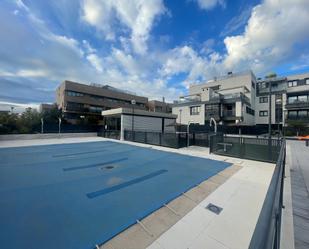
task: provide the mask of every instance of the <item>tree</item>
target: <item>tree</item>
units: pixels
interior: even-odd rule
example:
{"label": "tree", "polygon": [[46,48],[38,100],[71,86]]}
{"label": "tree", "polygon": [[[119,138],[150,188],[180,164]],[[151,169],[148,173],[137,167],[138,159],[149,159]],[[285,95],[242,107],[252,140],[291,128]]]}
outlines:
{"label": "tree", "polygon": [[41,114],[35,109],[33,109],[29,107],[30,108],[26,108],[25,112],[22,113],[20,117],[17,121],[17,125],[19,133],[28,133],[39,132],[40,130],[40,124]]}

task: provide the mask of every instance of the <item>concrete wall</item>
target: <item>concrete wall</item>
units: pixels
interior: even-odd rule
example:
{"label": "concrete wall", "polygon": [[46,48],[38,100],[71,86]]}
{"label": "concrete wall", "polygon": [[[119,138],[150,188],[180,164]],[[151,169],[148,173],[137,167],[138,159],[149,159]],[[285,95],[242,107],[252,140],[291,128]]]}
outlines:
{"label": "concrete wall", "polygon": [[[269,111],[269,102],[265,103],[259,103],[259,98],[261,97],[256,97],[256,101],[255,110],[256,113],[255,118],[255,123],[258,124],[268,124],[269,120],[269,116],[266,117],[260,117],[259,114],[260,111],[265,111],[263,110]],[[275,96],[276,95],[272,94],[271,99],[271,110],[272,120],[272,124],[275,124]],[[268,95],[267,97],[269,97]],[[269,113],[267,114],[269,115]],[[284,100],[283,101],[284,103]]]}
{"label": "concrete wall", "polygon": [[[201,105],[195,105],[181,106],[177,106],[173,107],[172,113],[176,115],[178,115],[177,118],[177,123],[179,123],[187,125],[189,122],[190,121],[192,123],[197,123],[203,125],[205,124],[205,105],[203,104],[199,104]],[[190,107],[192,106],[200,106],[200,114],[198,115],[190,115]],[[180,109],[181,111],[181,116],[180,113]]]}
{"label": "concrete wall", "polygon": [[0,135],[0,141],[9,140],[25,140],[40,139],[59,138],[65,138],[84,137],[96,137],[97,135],[97,133],[93,132],[89,133],[62,133],[60,134],[56,133],[38,134],[16,134]]}

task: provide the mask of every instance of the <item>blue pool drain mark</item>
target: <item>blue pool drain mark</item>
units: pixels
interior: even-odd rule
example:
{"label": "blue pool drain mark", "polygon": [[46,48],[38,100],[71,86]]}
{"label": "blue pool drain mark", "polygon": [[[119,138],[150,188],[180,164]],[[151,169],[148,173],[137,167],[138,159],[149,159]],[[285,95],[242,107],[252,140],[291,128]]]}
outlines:
{"label": "blue pool drain mark", "polygon": [[117,163],[123,161],[128,160],[128,157],[124,157],[124,158],[117,159],[109,161],[108,161],[101,163],[94,164],[82,166],[71,167],[67,168],[63,168],[63,171],[69,171],[85,169],[90,168],[102,166],[109,164]]}
{"label": "blue pool drain mark", "polygon": [[162,174],[168,172],[168,170],[162,170],[164,169],[156,171],[138,178],[116,185],[112,187],[107,188],[93,192],[86,194],[88,198],[92,199],[93,198],[113,192],[129,186],[135,184],[142,182],[157,176]]}

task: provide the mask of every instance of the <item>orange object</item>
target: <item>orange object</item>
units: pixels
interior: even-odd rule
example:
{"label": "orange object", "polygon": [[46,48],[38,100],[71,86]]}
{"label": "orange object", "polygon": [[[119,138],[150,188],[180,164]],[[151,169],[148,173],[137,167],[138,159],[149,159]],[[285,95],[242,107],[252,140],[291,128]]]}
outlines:
{"label": "orange object", "polygon": [[307,136],[298,136],[298,140],[305,140],[309,139],[309,135],[305,135]]}

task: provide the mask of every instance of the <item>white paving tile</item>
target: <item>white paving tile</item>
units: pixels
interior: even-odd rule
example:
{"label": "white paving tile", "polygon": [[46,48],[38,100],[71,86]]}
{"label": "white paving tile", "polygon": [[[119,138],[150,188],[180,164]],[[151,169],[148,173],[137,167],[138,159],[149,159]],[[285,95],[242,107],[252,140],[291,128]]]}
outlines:
{"label": "white paving tile", "polygon": [[146,248],[151,249],[166,249],[164,247],[159,244],[159,242],[155,241],[151,244],[151,245]]}
{"label": "white paving tile", "polygon": [[[156,240],[166,249],[193,249],[202,249],[206,248],[215,249],[222,249],[226,248],[233,249],[247,248],[249,244],[261,209],[264,201],[274,168],[274,164],[269,164],[258,162],[249,163],[247,160],[243,168],[237,172],[223,184],[212,193],[196,207],[160,237]],[[223,208],[222,212],[218,215],[212,213],[205,208],[210,202]]]}
{"label": "white paving tile", "polygon": [[194,209],[185,216],[183,217],[182,221],[186,223],[187,223],[191,230],[191,233],[199,234],[200,233],[204,230],[217,215],[213,213],[206,209],[199,206],[196,206]]}
{"label": "white paving tile", "polygon": [[218,241],[208,236],[207,233],[203,232],[203,233],[199,235],[197,239],[194,241],[193,241],[192,245],[189,246],[188,249],[230,249]]}
{"label": "white paving tile", "polygon": [[156,241],[166,249],[187,249],[189,245],[189,244],[199,235],[193,232],[192,233],[192,228],[186,223],[184,221],[180,220],[173,226],[167,231],[163,234]]}

